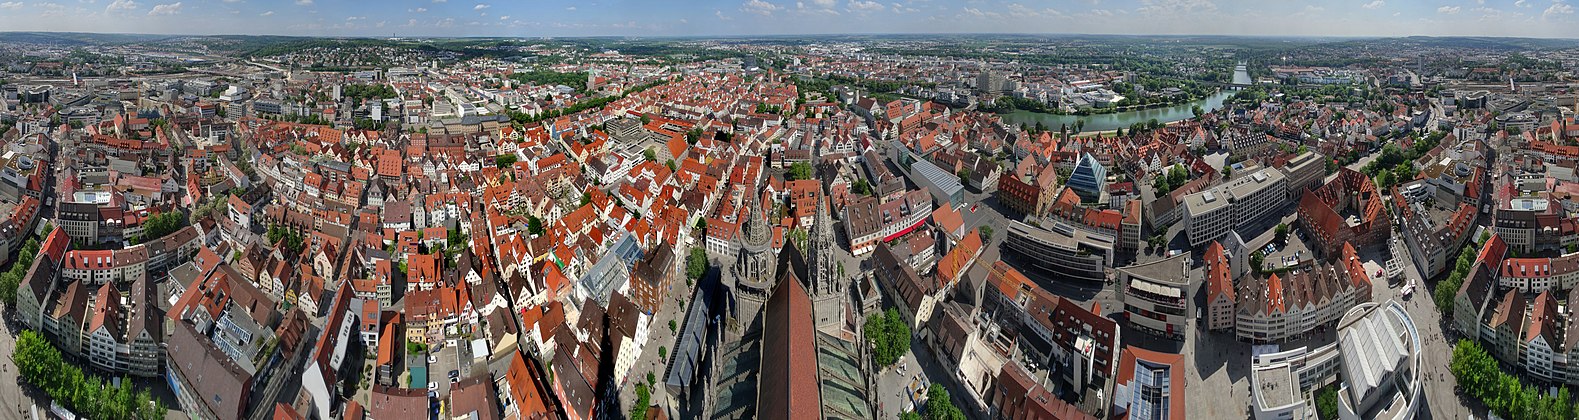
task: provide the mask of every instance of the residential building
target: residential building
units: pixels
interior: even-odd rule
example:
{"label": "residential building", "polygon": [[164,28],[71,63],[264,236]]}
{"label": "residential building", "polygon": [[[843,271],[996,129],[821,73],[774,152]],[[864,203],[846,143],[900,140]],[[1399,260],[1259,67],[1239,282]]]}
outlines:
{"label": "residential building", "polygon": [[1207,307],[1206,320],[1206,328],[1211,331],[1222,331],[1234,328],[1236,300],[1235,283],[1231,267],[1222,245],[1217,242],[1212,242],[1205,252],[1203,257],[1206,268],[1206,278],[1207,290],[1206,303]]}

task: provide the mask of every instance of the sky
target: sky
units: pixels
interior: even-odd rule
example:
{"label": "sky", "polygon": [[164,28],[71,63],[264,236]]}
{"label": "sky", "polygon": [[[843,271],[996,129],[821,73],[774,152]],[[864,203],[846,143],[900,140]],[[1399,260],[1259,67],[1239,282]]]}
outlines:
{"label": "sky", "polygon": [[571,36],[699,36],[883,33],[1024,33],[1339,36],[1501,36],[1579,38],[1579,21],[1572,0],[893,0],[582,0],[0,0],[0,31],[52,31],[181,34],[250,34],[322,36],[504,36],[508,37]]}

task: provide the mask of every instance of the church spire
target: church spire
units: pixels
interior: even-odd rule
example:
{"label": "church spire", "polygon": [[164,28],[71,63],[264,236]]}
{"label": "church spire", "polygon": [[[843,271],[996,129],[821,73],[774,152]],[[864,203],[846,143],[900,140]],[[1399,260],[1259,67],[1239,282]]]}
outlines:
{"label": "church spire", "polygon": [[837,292],[843,282],[835,270],[834,251],[836,246],[833,242],[835,235],[832,229],[833,222],[830,217],[826,197],[819,197],[813,230],[810,240],[811,244],[810,249],[813,258],[812,281],[812,294],[821,295]]}

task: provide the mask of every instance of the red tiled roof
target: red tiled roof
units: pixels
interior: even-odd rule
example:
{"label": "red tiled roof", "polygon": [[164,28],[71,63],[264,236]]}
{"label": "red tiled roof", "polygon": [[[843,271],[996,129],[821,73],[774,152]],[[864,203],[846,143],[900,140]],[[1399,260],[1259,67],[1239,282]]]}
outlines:
{"label": "red tiled roof", "polygon": [[1213,241],[1205,251],[1204,258],[1207,269],[1208,288],[1209,292],[1208,301],[1215,301],[1217,296],[1225,296],[1230,303],[1236,300],[1230,264],[1226,257],[1226,252],[1224,248],[1219,242]]}

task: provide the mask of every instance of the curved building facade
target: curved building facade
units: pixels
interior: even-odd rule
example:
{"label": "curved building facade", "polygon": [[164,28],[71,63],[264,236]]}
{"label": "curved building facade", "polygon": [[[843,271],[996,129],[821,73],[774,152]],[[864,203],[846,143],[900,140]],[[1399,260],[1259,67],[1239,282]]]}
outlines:
{"label": "curved building facade", "polygon": [[1106,271],[1114,259],[1115,241],[1113,237],[1062,223],[1055,223],[1051,230],[1029,225],[1018,221],[1010,222],[1005,247],[1020,257],[1027,267],[1061,279],[1065,278],[1093,282],[1106,282]]}

